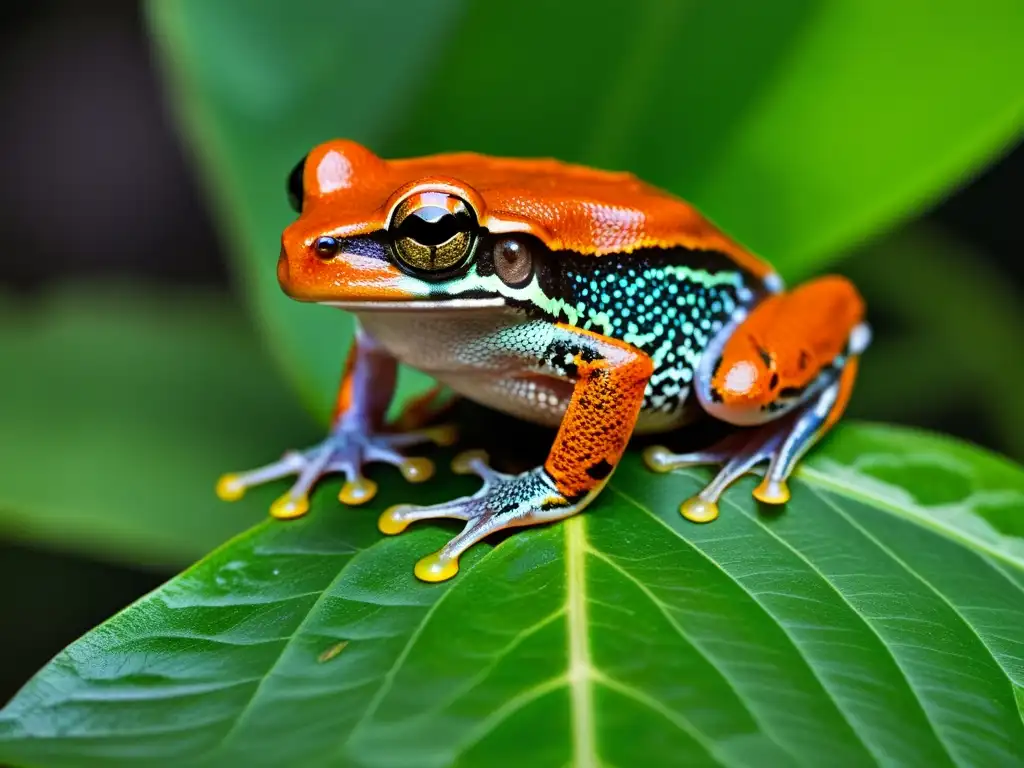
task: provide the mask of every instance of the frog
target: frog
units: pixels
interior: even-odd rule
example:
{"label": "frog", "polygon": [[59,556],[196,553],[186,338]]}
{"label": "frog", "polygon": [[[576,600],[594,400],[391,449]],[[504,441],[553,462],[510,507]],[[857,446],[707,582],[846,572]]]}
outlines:
{"label": "frog", "polygon": [[[497,471],[482,451],[466,450],[452,460],[452,471],[479,476],[480,490],[445,503],[391,505],[380,514],[377,527],[384,535],[397,535],[416,522],[454,518],[465,525],[442,548],[419,559],[412,571],[424,583],[454,578],[463,553],[497,531],[551,523],[579,514],[601,494],[635,436],[652,435],[655,443],[704,417],[730,426],[725,437],[701,450],[676,453],[657,443],[642,450],[643,461],[654,474],[705,464],[719,467],[712,479],[678,509],[693,524],[716,520],[722,494],[748,472],[762,475],[752,494],[762,504],[783,505],[790,499],[788,480],[805,455],[838,421],[850,400],[860,358],[872,340],[864,300],[852,282],[840,275],[822,274],[787,290],[778,272],[684,199],[627,171],[594,168],[553,158],[501,157],[466,151],[386,160],[353,139],[337,138],[313,146],[287,176],[287,196],[297,217],[283,229],[276,277],[285,296],[350,312],[356,321],[327,435],[323,441],[254,469],[222,475],[216,487],[221,499],[237,500],[251,487],[293,476],[292,487],[271,505],[270,515],[284,520],[307,514],[311,489],[327,474],[345,475],[338,500],[354,507],[371,501],[379,487],[364,473],[368,464],[392,465],[410,482],[426,482],[434,473],[433,461],[415,454],[428,444],[451,445],[457,438],[451,426],[429,418],[439,388],[506,415],[551,428],[556,433],[544,463],[514,474]],[[387,422],[400,363],[423,372],[438,384],[404,411],[413,414],[399,429]]]}

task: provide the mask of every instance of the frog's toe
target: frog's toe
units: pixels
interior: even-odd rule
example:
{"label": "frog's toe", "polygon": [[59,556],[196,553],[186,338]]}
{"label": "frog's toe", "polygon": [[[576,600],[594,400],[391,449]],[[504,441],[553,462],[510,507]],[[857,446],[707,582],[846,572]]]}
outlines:
{"label": "frog's toe", "polygon": [[477,474],[483,479],[483,486],[474,494],[446,503],[427,506],[400,504],[385,510],[377,524],[382,533],[391,535],[402,532],[413,522],[434,519],[457,519],[467,522],[463,530],[438,551],[422,558],[416,565],[415,576],[424,581],[435,582],[452,578],[458,571],[458,558],[474,544],[500,530],[562,519],[582,509],[582,503],[572,503],[559,493],[545,470],[539,468],[517,475],[499,473],[487,466],[485,456],[479,452],[466,452],[453,462],[455,471]]}
{"label": "frog's toe", "polygon": [[791,495],[787,484],[784,480],[780,480],[767,477],[753,490],[753,497],[764,504],[779,505],[787,503],[790,499]]}
{"label": "frog's toe", "polygon": [[[676,469],[709,464],[723,464],[721,470],[701,491],[680,504],[680,515],[693,522],[704,523],[714,521],[719,515],[718,501],[725,490],[760,463],[773,460],[783,436],[778,430],[763,428],[731,435],[707,450],[687,453],[675,454],[659,446],[649,448],[645,451],[644,460],[648,467],[655,471],[666,472]],[[780,488],[767,486],[763,483],[757,490],[763,490],[766,497],[781,498],[785,485]],[[784,499],[770,503],[782,503],[789,498]],[[755,490],[755,497],[760,498]]]}
{"label": "frog's toe", "polygon": [[226,474],[219,479],[216,488],[217,495],[226,502],[240,499],[249,488],[288,476],[296,478],[291,488],[271,505],[270,514],[280,519],[291,519],[305,514],[309,508],[309,495],[316,482],[326,474],[344,474],[345,480],[338,497],[343,504],[354,506],[367,503],[375,497],[378,487],[374,481],[364,476],[363,469],[366,464],[376,462],[390,464],[398,469],[407,481],[417,483],[429,480],[435,472],[434,463],[428,458],[406,456],[398,449],[426,442],[433,442],[439,445],[450,444],[456,437],[453,427],[441,426],[404,433],[365,434],[351,429],[334,431],[321,443],[304,451],[289,451],[279,460],[249,471]]}
{"label": "frog's toe", "polygon": [[216,486],[216,492],[219,498],[225,501],[235,501],[241,499],[250,488],[300,472],[306,463],[305,457],[297,452],[289,451],[279,460],[258,468],[242,472],[229,473],[221,476]]}

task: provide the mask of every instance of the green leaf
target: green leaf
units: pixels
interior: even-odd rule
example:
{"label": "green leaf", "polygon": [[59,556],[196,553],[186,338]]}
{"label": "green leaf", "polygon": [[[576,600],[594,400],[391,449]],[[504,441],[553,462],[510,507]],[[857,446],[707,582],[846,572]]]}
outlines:
{"label": "green leaf", "polygon": [[[258,315],[289,373],[316,414],[326,415],[351,325],[346,316],[288,301],[276,287],[274,269],[281,229],[291,218],[282,188],[285,175],[311,145],[339,135],[365,142],[384,157],[463,149],[514,155],[542,155],[630,170],[691,200],[727,230],[795,279],[819,268],[841,251],[927,205],[1019,136],[1024,121],[1024,92],[1019,85],[1024,65],[1024,17],[1017,0],[938,0],[894,3],[889,0],[778,0],[768,3],[638,1],[625,14],[614,0],[479,2],[396,2],[178,0],[148,3],[150,21],[192,148],[197,152]],[[407,371],[407,392],[424,388],[427,378]]]}
{"label": "green leaf", "polygon": [[224,504],[213,491],[219,473],[272,460],[271,450],[308,444],[321,431],[301,412],[231,299],[221,294],[148,287],[82,285],[63,288],[34,300],[0,297],[0,344],[6,365],[0,384],[0,530],[4,535],[136,564],[181,567],[263,518],[267,510]]}
{"label": "green leaf", "polygon": [[[196,153],[230,254],[234,256],[251,308],[281,366],[308,406],[322,421],[327,421],[353,327],[350,315],[323,307],[303,305],[285,297],[278,286],[275,266],[283,229],[294,216],[285,197],[285,177],[314,144],[338,132],[370,143],[399,118],[410,95],[429,74],[429,65],[459,8],[456,0],[432,0],[429,14],[407,3],[404,15],[390,2],[280,2],[276,0],[229,0],[213,3],[185,0],[181,2],[149,2],[146,7],[153,37],[181,118],[191,139],[189,148]],[[423,390],[432,382],[423,374],[406,368],[399,383],[399,396]]]}
{"label": "green leaf", "polygon": [[[259,525],[71,646],[30,682],[0,715],[0,761],[33,766],[249,766],[644,765],[805,766],[919,765],[1019,766],[1024,759],[1024,469],[967,445],[904,429],[844,425],[810,456],[782,512],[759,512],[751,500],[752,477],[728,493],[720,519],[704,527],[685,522],[676,509],[709,476],[700,470],[652,477],[632,452],[589,511],[564,523],[524,530],[471,552],[455,580],[434,586],[416,582],[412,562],[441,545],[451,531],[428,525],[391,539],[376,533],[376,514],[407,491],[389,483],[368,510],[339,508],[331,482],[317,494],[309,517]],[[429,501],[469,490],[468,477],[429,484]]]}

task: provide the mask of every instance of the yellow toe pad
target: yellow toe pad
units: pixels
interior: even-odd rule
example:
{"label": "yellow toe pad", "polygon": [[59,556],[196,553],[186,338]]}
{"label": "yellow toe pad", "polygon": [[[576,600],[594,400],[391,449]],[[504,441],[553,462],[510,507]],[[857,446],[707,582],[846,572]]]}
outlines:
{"label": "yellow toe pad", "polygon": [[715,520],[719,514],[719,510],[716,502],[703,500],[698,497],[693,497],[683,502],[680,507],[680,512],[684,518],[697,523],[706,523]]}
{"label": "yellow toe pad", "polygon": [[416,577],[423,581],[432,583],[445,581],[455,576],[459,569],[458,559],[449,559],[440,557],[438,553],[434,553],[423,558],[417,562],[414,571]]}
{"label": "yellow toe pad", "polygon": [[221,500],[228,501],[235,501],[241,499],[245,493],[245,487],[241,482],[238,476],[234,474],[224,474],[218,481],[216,487],[216,494]]}
{"label": "yellow toe pad", "polygon": [[289,494],[285,494],[274,501],[270,508],[270,514],[274,517],[280,519],[290,519],[299,517],[307,513],[309,509],[309,501],[307,497],[303,496],[296,497]]}
{"label": "yellow toe pad", "polygon": [[787,503],[790,499],[790,493],[788,487],[785,482],[771,482],[764,480],[754,489],[753,494],[754,498],[763,503],[776,505]]}
{"label": "yellow toe pad", "polygon": [[409,524],[408,520],[403,519],[402,513],[408,505],[399,504],[387,508],[380,516],[378,520],[378,529],[383,533],[387,535],[395,535],[404,531]]}
{"label": "yellow toe pad", "polygon": [[363,504],[372,500],[376,494],[378,489],[377,483],[367,478],[359,478],[357,480],[345,483],[339,493],[339,500],[346,505],[354,506]]}
{"label": "yellow toe pad", "polygon": [[434,463],[430,459],[419,457],[414,458],[407,458],[399,467],[401,473],[408,482],[415,483],[424,482],[430,479],[434,475],[435,469]]}
{"label": "yellow toe pad", "polygon": [[672,454],[666,447],[656,445],[647,447],[642,453],[642,457],[646,465],[650,470],[663,473],[672,470],[668,460]]}
{"label": "yellow toe pad", "polygon": [[486,465],[489,459],[488,455],[484,450],[476,450],[468,450],[460,453],[454,457],[451,463],[451,470],[457,474],[472,474],[474,470],[471,465],[474,461],[479,459]]}

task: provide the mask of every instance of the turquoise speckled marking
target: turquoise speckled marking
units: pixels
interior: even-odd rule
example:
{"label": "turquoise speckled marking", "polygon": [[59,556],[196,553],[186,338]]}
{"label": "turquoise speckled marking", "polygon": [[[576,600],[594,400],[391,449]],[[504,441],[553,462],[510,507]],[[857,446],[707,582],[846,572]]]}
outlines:
{"label": "turquoise speckled marking", "polygon": [[[476,262],[466,274],[429,286],[430,296],[501,296],[530,315],[578,327],[627,342],[651,356],[654,369],[643,408],[667,414],[676,413],[686,402],[696,367],[707,345],[739,309],[746,309],[765,288],[722,254],[682,249],[656,250],[598,257],[546,252],[535,255],[535,275],[522,287],[507,286],[494,272],[487,248],[482,246]],[[410,277],[409,292],[422,293],[425,284]]]}

